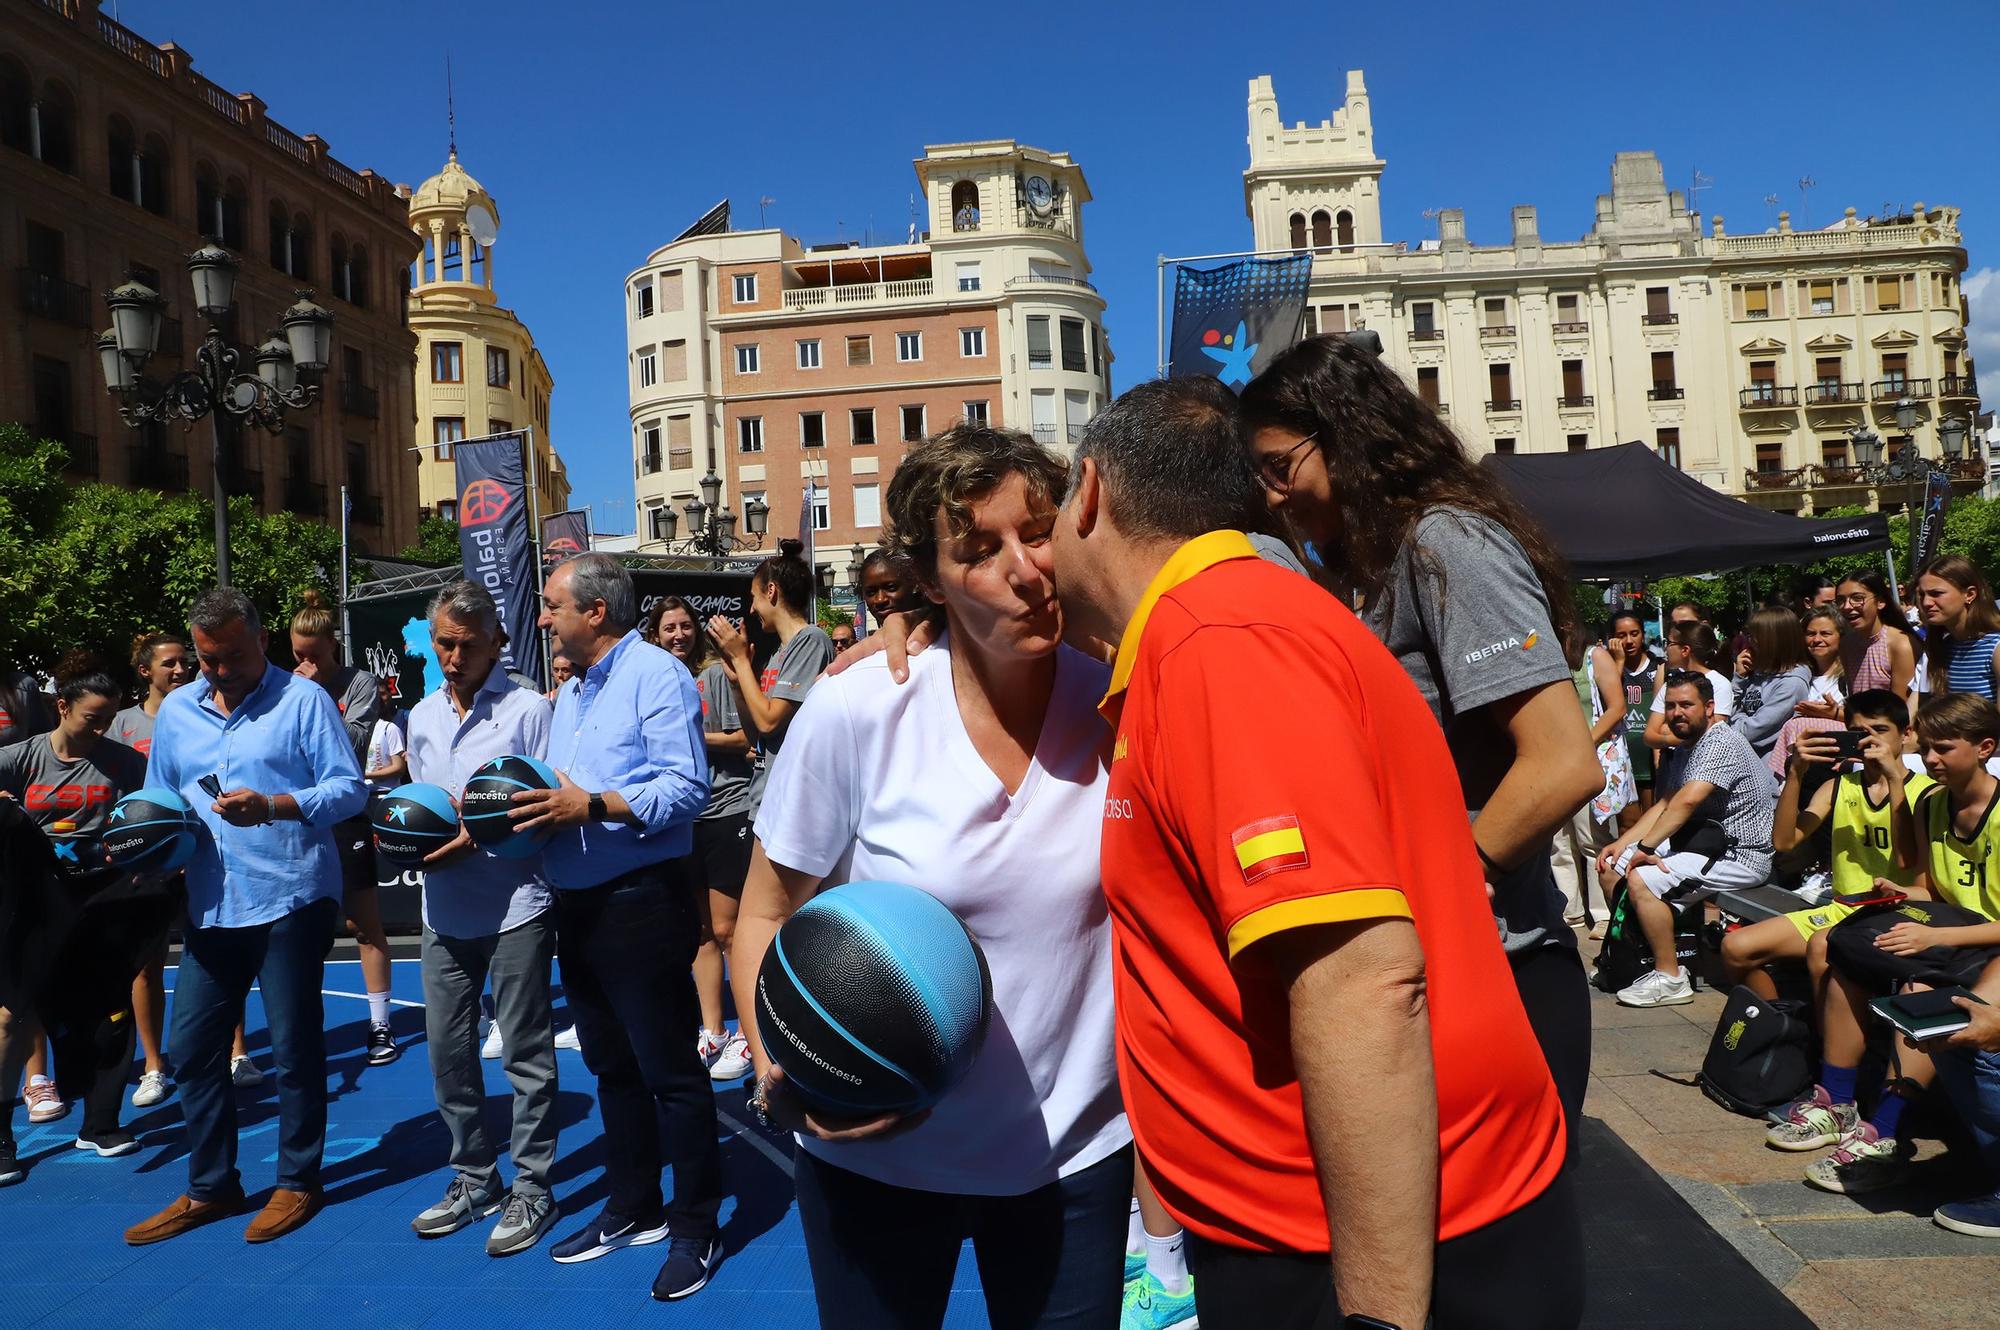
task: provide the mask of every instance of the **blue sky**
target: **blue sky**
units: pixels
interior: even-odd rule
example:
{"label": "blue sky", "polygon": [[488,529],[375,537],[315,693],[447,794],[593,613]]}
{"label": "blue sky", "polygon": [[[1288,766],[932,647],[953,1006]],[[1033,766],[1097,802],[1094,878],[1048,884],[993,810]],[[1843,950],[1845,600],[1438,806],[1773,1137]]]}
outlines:
{"label": "blue sky", "polygon": [[600,529],[630,529],[631,479],[621,300],[622,276],[719,198],[733,198],[739,225],[756,225],[759,196],[775,198],[767,217],[810,243],[907,232],[916,158],[925,143],[1008,137],[1076,156],[1097,199],[1085,212],[1086,240],[1108,311],[1119,388],[1152,374],[1155,256],[1249,248],[1241,191],[1247,80],[1272,73],[1286,121],[1324,118],[1341,95],[1348,67],[1366,71],[1382,158],[1385,238],[1415,240],[1435,234],[1425,208],[1464,207],[1474,243],[1506,243],[1512,204],[1536,204],[1545,240],[1584,234],[1617,150],[1654,149],[1676,188],[1697,169],[1714,181],[1699,203],[1737,233],[1773,224],[1769,193],[1799,217],[1799,177],[1814,177],[1806,221],[1822,226],[1851,204],[1866,214],[1918,200],[1964,208],[1978,356],[1987,403],[2000,399],[2000,123],[1989,62],[2000,23],[1990,2],[1935,3],[1910,20],[1876,3],[1642,6],[1204,4],[722,5],[501,1],[435,6],[358,0],[274,10],[239,0],[105,0],[104,7],[152,41],[177,41],[225,88],[256,92],[288,128],[325,137],[341,160],[415,185],[441,165],[446,151],[444,61],[448,45],[455,69],[461,161],[499,200],[503,231],[495,259],[501,297],[529,322],[556,378],[553,429],[580,502],[597,506]]}

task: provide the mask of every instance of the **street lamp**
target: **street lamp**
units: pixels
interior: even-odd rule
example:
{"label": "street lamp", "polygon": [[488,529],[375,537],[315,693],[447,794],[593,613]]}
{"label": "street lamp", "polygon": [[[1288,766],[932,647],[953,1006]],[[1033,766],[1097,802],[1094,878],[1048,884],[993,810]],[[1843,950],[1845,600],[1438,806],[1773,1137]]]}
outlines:
{"label": "street lamp", "polygon": [[863,547],[857,542],[851,548],[848,569],[850,583],[858,596],[865,562],[866,553]]}
{"label": "street lamp", "polygon": [[243,372],[241,353],[227,342],[217,325],[232,310],[239,260],[210,240],[188,257],[187,266],[197,311],[209,322],[195,355],[195,367],[157,382],[143,377],[144,364],[157,349],[166,300],[134,276],[105,295],[113,325],[96,340],[106,387],[117,399],[120,417],[130,426],[180,421],[188,428],[204,417],[210,418],[214,451],[213,494],[218,585],[230,584],[227,496],[219,413],[225,411],[274,434],[282,430],[287,412],[309,407],[319,395],[317,379],[300,380],[298,370],[323,371],[330,358],[332,315],[311,300],[311,291],[296,290],[297,302],[282,315],[283,333],[273,332],[252,355],[256,373]]}
{"label": "street lamp", "polygon": [[1954,417],[1941,423],[1939,429],[1942,449],[1947,458],[1954,462],[1961,460],[1968,431],[1967,423],[1962,419]]}
{"label": "street lamp", "polygon": [[738,537],[739,514],[721,504],[721,480],[711,468],[698,484],[700,494],[684,503],[689,531],[687,538],[677,540],[678,516],[670,506],[661,510],[666,544],[686,552],[720,558],[731,552],[759,547],[767,530],[768,506],[760,497],[754,497],[745,504],[741,520],[747,535]]}

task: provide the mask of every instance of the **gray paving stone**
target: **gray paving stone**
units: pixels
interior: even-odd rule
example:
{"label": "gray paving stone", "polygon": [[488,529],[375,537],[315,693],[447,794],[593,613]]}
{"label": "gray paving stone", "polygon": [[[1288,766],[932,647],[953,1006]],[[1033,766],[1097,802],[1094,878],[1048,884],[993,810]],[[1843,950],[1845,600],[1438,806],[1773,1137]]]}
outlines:
{"label": "gray paving stone", "polygon": [[1779,1240],[1805,1260],[1814,1263],[1836,1260],[1952,1256],[1991,1256],[1994,1252],[1994,1242],[1947,1231],[1925,1218],[1901,1216],[1843,1220],[1798,1220],[1773,1222],[1769,1227]]}

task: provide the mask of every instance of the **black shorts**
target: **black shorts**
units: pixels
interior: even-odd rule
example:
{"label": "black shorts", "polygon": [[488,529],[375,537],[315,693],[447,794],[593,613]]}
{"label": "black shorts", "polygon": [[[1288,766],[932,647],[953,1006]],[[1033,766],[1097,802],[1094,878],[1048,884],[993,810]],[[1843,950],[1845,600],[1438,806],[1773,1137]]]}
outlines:
{"label": "black shorts", "polygon": [[344,897],[363,890],[374,890],[378,885],[377,863],[371,825],[367,818],[356,818],[339,823],[333,830],[339,857]]}
{"label": "black shorts", "polygon": [[740,897],[750,861],[753,840],[749,812],[699,819],[694,824],[693,875],[700,886],[734,897]]}

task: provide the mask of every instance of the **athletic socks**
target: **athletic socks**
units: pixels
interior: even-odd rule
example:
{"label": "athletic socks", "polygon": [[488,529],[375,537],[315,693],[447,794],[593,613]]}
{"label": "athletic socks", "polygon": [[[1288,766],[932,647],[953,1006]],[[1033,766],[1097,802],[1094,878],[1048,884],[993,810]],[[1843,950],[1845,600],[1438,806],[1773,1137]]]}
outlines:
{"label": "athletic socks", "polygon": [[1135,1196],[1131,1201],[1128,1222],[1128,1235],[1125,1254],[1129,1257],[1140,1257],[1148,1254],[1145,1230],[1138,1200]]}
{"label": "athletic socks", "polygon": [[1896,1137],[1901,1117],[1908,1105],[1908,1100],[1896,1093],[1888,1092],[1883,1097],[1870,1121],[1876,1130],[1880,1139],[1887,1140]]}
{"label": "athletic socks", "polygon": [[1826,1090],[1832,1104],[1849,1104],[1856,1101],[1859,1067],[1843,1067],[1823,1061],[1819,1084]]}
{"label": "athletic socks", "polygon": [[1148,1271],[1161,1285],[1168,1295],[1183,1296],[1189,1289],[1190,1283],[1185,1257],[1185,1232],[1178,1230],[1170,1237],[1157,1237],[1149,1233],[1144,1234]]}
{"label": "athletic socks", "polygon": [[389,992],[377,993],[371,992],[367,994],[371,1024],[377,1026],[388,1026],[390,1022],[391,1007]]}

